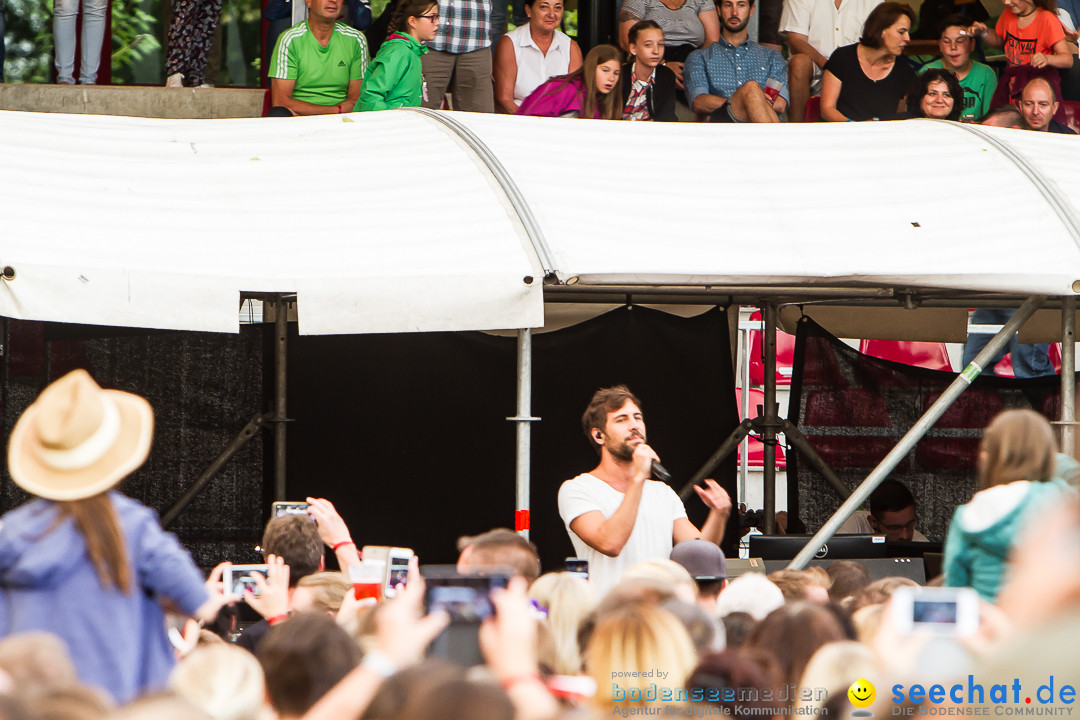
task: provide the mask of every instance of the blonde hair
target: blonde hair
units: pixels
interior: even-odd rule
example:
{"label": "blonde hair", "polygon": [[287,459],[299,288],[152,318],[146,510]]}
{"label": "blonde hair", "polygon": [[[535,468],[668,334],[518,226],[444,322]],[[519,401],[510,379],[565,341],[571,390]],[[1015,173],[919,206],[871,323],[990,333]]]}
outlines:
{"label": "blonde hair", "polygon": [[819,698],[818,689],[825,688],[827,697],[841,691],[845,692],[855,681],[865,678],[876,682],[878,670],[873,652],[861,642],[849,641],[838,641],[825,644],[815,652],[807,664],[799,684],[799,690],[807,690],[811,692],[800,692],[798,707],[814,709],[805,711],[801,714],[815,715],[822,714],[816,711],[824,705],[824,700]]}
{"label": "blonde hair", "polygon": [[1057,444],[1052,427],[1043,416],[1031,410],[1006,410],[997,416],[985,430],[980,448],[978,464],[980,490],[1021,480],[1044,482],[1053,477]]}
{"label": "blonde hair", "polygon": [[56,635],[42,631],[29,631],[11,635],[0,641],[0,670],[8,673],[15,686],[23,697],[45,695],[57,690],[69,688],[78,684],[77,670],[69,655],[66,644]]}
{"label": "blonde hair", "polygon": [[216,720],[254,720],[260,716],[264,705],[265,691],[265,681],[261,666],[252,654],[236,646],[225,644],[202,645],[183,658],[170,675],[169,688],[177,695]]}
{"label": "blonde hair", "polygon": [[[640,677],[643,670],[660,668],[670,673],[664,683],[671,687],[681,687],[696,665],[697,656],[686,628],[672,613],[648,603],[628,603],[613,609],[598,619],[586,650],[585,662],[587,673],[597,681],[598,690],[593,702],[608,709],[616,702],[612,685],[617,685],[626,695],[624,706],[640,705],[648,689],[656,682],[656,678]],[[637,676],[623,677],[631,673]]]}
{"label": "blonde hair", "polygon": [[646,579],[658,581],[668,587],[681,599],[692,603],[697,599],[698,595],[697,583],[686,569],[677,562],[666,559],[659,559],[642,562],[632,566],[625,571],[620,578],[620,582],[628,580]]}
{"label": "blonde hair", "polygon": [[544,574],[529,587],[529,596],[547,610],[546,624],[554,644],[554,670],[556,674],[576,675],[580,673],[582,661],[577,637],[579,628],[584,618],[592,611],[596,604],[595,592],[589,582],[571,573],[561,572]]}
{"label": "blonde hair", "polygon": [[854,611],[851,616],[852,622],[855,627],[858,641],[869,646],[876,636],[885,616],[885,604],[876,603],[864,606]]}
{"label": "blonde hair", "polygon": [[315,609],[336,615],[340,608],[346,594],[352,587],[348,579],[340,572],[322,572],[302,577],[296,586],[309,589],[312,594],[313,605]]}

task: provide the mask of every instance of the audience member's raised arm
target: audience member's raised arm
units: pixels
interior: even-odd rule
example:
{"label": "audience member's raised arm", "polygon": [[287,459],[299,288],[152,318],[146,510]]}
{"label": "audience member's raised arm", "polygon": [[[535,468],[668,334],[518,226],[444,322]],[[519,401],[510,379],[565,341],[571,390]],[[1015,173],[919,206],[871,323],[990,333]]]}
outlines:
{"label": "audience member's raised arm", "polygon": [[968,34],[974,37],[981,37],[985,43],[995,48],[1002,48],[1004,44],[1004,39],[997,35],[994,29],[981,22],[974,22],[968,30]]}
{"label": "audience member's raised arm", "polygon": [[349,529],[331,502],[325,499],[308,497],[306,501],[309,505],[308,512],[316,521],[320,537],[327,546],[334,552],[341,570],[345,571],[349,566],[361,562],[357,546],[352,539]]}
{"label": "audience member's raised arm", "polygon": [[423,617],[424,584],[415,556],[410,562],[408,583],[395,599],[386,601],[376,619],[375,647],[366,653],[361,663],[328,692],[304,715],[302,720],[356,720],[361,717],[385,679],[398,670],[421,661],[427,645],[448,625],[449,616],[441,610]]}
{"label": "audience member's raised arm", "polygon": [[480,643],[487,665],[511,698],[515,708],[515,720],[545,720],[559,715],[559,705],[542,681],[539,672],[537,654],[537,622],[531,614],[526,581],[520,576],[512,579],[507,589],[497,589],[492,592],[492,602],[496,611],[494,616],[484,621],[480,629]]}

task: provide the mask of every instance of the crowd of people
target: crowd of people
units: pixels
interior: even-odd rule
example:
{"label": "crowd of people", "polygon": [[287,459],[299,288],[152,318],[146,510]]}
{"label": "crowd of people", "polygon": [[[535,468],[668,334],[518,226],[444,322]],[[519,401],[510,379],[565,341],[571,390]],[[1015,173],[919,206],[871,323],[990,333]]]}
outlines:
{"label": "crowd of people", "polygon": [[[1013,126],[1069,134],[1062,97],[1062,74],[1071,71],[1077,49],[1068,10],[1057,11],[1053,0],[1010,0],[993,28],[967,14],[944,15],[935,30],[940,58],[919,66],[906,53],[919,19],[910,5],[892,0],[786,0],[779,28],[784,46],[750,39],[756,0],[623,0],[618,15],[619,46],[600,44],[585,54],[561,29],[563,0],[523,0],[527,22],[506,34],[492,24],[489,0],[401,0],[393,4],[388,33],[370,67],[363,35],[337,19],[343,12],[340,0],[307,0],[309,16],[278,38],[269,71],[274,116],[421,107],[540,116],[639,121],[774,122],[891,120],[917,117],[977,123],[1015,107],[1021,117]],[[993,68],[975,58],[979,52],[1003,52],[1001,81]],[[355,97],[356,82],[362,82],[363,97]]]}
{"label": "crowd of people", "polygon": [[[642,405],[624,385],[597,391],[582,417],[582,430],[600,458],[597,467],[563,484],[559,512],[588,571],[542,573],[538,548],[513,530],[497,529],[458,541],[459,559],[449,576],[466,580],[505,578],[470,600],[454,594],[447,607],[477,602],[477,619],[462,620],[441,609],[425,610],[425,584],[437,581],[412,557],[406,583],[389,598],[357,597],[349,571],[365,566],[351,530],[328,499],[308,498],[306,512],[272,517],[261,540],[267,568],[237,597],[228,562],[213,569],[205,580],[174,537],[160,530],[153,512],[115,490],[147,457],[153,434],[153,411],[142,397],[100,387],[81,369],[51,384],[20,417],[10,437],[8,460],[13,481],[37,498],[5,515],[0,526],[0,716],[7,720],[257,720],[442,719],[524,720],[642,714],[787,718],[810,714],[840,717],[946,714],[1021,714],[1036,696],[1040,714],[1064,714],[1075,700],[1075,630],[1080,629],[1080,512],[1074,478],[1062,479],[1053,432],[1045,419],[1030,410],[1006,410],[986,430],[978,456],[979,492],[956,511],[945,549],[945,575],[928,583],[972,587],[982,598],[970,629],[952,634],[914,632],[899,620],[922,591],[907,577],[874,578],[858,561],[734,577],[719,546],[732,510],[730,497],[712,480],[696,488],[710,514],[700,530],[689,521],[681,501],[665,483],[649,479],[660,457],[648,444]],[[896,537],[913,538],[915,500],[894,480],[860,521]],[[264,620],[240,627],[232,610],[243,601]],[[345,571],[326,571],[327,547]],[[949,619],[939,599],[927,617]]]}

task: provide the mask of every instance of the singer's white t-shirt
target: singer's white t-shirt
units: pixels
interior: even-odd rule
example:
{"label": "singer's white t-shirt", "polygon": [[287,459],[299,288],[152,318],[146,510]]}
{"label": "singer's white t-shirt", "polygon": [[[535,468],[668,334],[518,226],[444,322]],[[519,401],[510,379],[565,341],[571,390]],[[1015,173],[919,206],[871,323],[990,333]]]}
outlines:
{"label": "singer's white t-shirt", "polygon": [[644,483],[643,492],[633,530],[621,553],[616,557],[609,557],[592,548],[570,529],[570,523],[579,516],[598,509],[605,518],[612,517],[626,496],[592,474],[585,473],[563,483],[558,494],[559,511],[578,557],[588,559],[590,580],[600,597],[617,583],[626,569],[643,561],[669,558],[673,545],[673,526],[677,519],[687,517],[684,506],[676,493],[665,483],[649,480]]}

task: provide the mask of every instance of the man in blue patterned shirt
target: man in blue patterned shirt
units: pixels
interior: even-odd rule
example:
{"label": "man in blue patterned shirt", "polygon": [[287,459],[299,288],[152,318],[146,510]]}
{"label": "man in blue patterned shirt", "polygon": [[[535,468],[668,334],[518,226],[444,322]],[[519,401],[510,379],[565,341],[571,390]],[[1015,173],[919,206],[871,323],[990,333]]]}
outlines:
{"label": "man in blue patterned shirt", "polygon": [[754,0],[715,0],[721,23],[721,39],[710,46],[690,54],[684,68],[686,92],[690,106],[696,113],[708,115],[711,122],[779,122],[779,115],[787,108],[788,94],[786,63],[778,52],[748,40],[747,26],[754,11]]}
{"label": "man in blue patterned shirt", "polygon": [[446,93],[450,91],[454,110],[494,113],[492,73],[492,59],[490,43],[492,0],[438,0],[440,23],[434,40],[428,43],[429,52],[422,57],[424,78],[427,84],[428,98],[423,104],[426,108],[439,109]]}

